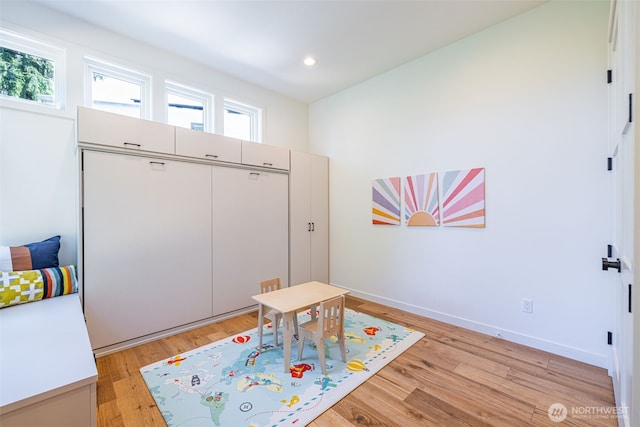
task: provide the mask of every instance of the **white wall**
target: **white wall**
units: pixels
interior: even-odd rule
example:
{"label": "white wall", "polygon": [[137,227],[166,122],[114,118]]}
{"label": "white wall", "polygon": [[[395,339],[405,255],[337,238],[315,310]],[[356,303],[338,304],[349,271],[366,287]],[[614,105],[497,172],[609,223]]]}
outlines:
{"label": "white wall", "polygon": [[21,103],[0,101],[0,245],[16,245],[50,237],[55,234],[62,234],[61,263],[77,263],[78,185],[75,146],[75,124],[76,106],[83,104],[83,56],[87,55],[129,67],[152,75],[153,120],[164,121],[164,102],[163,83],[166,79],[213,93],[216,97],[217,119],[222,120],[222,97],[227,96],[264,108],[265,121],[263,142],[306,152],[308,141],[308,105],[253,85],[193,62],[185,60],[149,46],[138,43],[28,2],[3,2],[0,24],[3,28],[30,36],[65,49],[68,69],[67,84],[68,97],[66,111],[55,111],[42,107],[25,107]]}
{"label": "white wall", "polygon": [[[331,282],[352,290],[354,294],[494,335],[500,332],[505,338],[602,366],[609,364],[605,333],[612,328],[612,288],[599,264],[608,243],[608,176],[605,169],[607,153],[607,2],[552,2],[316,103],[310,106],[310,151],[330,156],[330,254]],[[486,170],[486,229],[472,229],[375,226],[371,224],[371,180],[378,178],[436,172],[485,166]],[[528,314],[521,311],[522,298],[533,298],[534,313]]]}

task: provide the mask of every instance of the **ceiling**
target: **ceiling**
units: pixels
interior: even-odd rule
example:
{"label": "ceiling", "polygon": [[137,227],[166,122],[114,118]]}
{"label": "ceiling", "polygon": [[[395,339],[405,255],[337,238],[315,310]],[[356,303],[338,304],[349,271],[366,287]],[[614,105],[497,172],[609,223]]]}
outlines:
{"label": "ceiling", "polygon": [[[286,1],[204,0],[33,0],[38,3],[93,24],[199,62],[233,76],[304,102],[311,103],[410,61],[509,18],[543,4],[548,0],[376,0],[292,0]],[[307,54],[317,58],[317,66],[310,68],[302,63]]]}

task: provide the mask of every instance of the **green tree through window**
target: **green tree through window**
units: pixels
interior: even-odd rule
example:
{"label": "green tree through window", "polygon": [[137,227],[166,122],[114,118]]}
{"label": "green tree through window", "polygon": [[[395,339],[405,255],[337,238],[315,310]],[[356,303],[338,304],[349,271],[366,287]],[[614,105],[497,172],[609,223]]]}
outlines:
{"label": "green tree through window", "polygon": [[0,47],[0,93],[6,95],[34,101],[47,102],[40,97],[45,94],[50,96],[54,94],[54,66],[53,61],[21,52],[2,47]]}

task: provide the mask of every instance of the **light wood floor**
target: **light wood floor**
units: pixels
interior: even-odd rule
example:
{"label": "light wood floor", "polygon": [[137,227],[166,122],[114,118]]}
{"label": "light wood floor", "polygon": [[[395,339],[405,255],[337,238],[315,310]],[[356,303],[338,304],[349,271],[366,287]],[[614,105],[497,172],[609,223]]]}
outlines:
{"label": "light wood floor", "polygon": [[[315,420],[310,426],[460,426],[616,426],[618,421],[606,413],[615,408],[611,379],[603,369],[471,331],[348,296],[347,307],[422,331],[426,334],[424,338]],[[254,312],[130,349],[98,358],[98,427],[165,426],[164,421],[139,372],[138,368],[257,326],[257,313]],[[569,416],[562,422],[554,422],[548,415],[548,407],[555,403],[565,404]]]}

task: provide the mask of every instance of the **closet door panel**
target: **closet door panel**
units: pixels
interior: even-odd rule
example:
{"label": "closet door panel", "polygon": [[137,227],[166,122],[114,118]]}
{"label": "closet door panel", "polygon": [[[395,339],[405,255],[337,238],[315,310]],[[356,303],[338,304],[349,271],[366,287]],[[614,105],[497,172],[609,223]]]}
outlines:
{"label": "closet door panel", "polygon": [[310,196],[310,215],[312,224],[311,241],[310,276],[310,280],[321,281],[319,282],[329,283],[329,158],[321,156],[310,155],[309,161],[310,173],[309,190]]}
{"label": "closet door panel", "polygon": [[312,281],[317,281],[329,283],[329,199],[328,188],[329,170],[327,157],[292,151],[291,156],[290,185],[290,257],[291,285]]}
{"label": "closet door panel", "polygon": [[310,178],[309,155],[306,153],[291,151],[290,189],[290,239],[291,243],[290,264],[290,286],[310,281],[311,273],[310,274],[311,251],[310,241],[311,237],[311,217],[310,213],[311,193],[309,187]]}
{"label": "closet door panel", "polygon": [[214,315],[255,305],[255,301],[251,297],[259,292],[259,281],[279,276],[284,287],[288,284],[288,178],[286,174],[219,167],[213,167],[214,221],[213,243],[214,289],[213,299]]}
{"label": "closet door panel", "polygon": [[212,316],[211,290],[211,231],[211,166],[117,154],[83,151],[83,230],[84,252],[83,261],[85,314],[93,348],[99,348]]}

